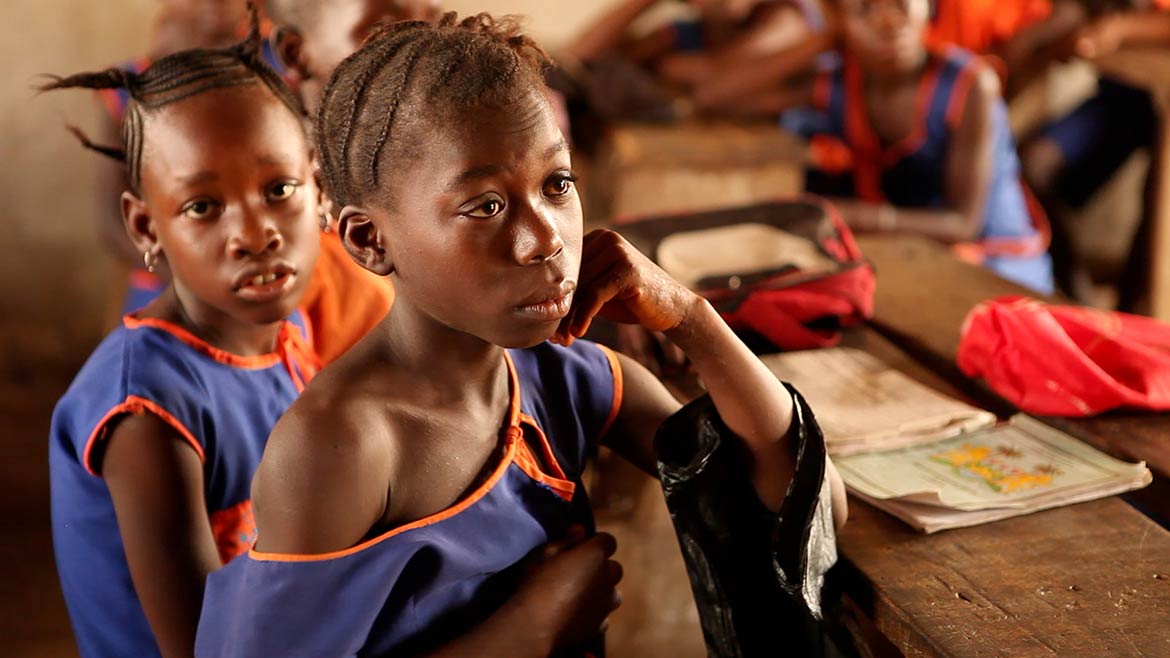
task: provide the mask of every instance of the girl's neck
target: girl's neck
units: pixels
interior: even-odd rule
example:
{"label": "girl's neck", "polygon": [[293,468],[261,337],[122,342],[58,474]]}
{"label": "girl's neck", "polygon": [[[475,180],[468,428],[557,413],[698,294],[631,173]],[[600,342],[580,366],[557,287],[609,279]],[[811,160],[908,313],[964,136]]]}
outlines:
{"label": "girl's neck", "polygon": [[920,82],[930,60],[929,51],[923,50],[915,63],[904,70],[885,72],[863,69],[863,76],[867,89],[877,91],[884,91],[903,86],[917,86]]}
{"label": "girl's neck", "polygon": [[444,325],[414,306],[409,300],[399,296],[387,317],[374,331],[381,332],[386,341],[388,360],[395,366],[408,372],[415,373],[434,388],[447,391],[452,398],[461,398],[479,391],[487,393],[494,389],[504,370],[504,348],[473,335]]}
{"label": "girl's neck", "polygon": [[282,321],[268,324],[259,324],[243,321],[207,306],[184,301],[184,296],[173,283],[155,301],[142,310],[142,315],[164,320],[179,326],[213,347],[238,356],[255,356],[272,353],[277,350],[277,341]]}

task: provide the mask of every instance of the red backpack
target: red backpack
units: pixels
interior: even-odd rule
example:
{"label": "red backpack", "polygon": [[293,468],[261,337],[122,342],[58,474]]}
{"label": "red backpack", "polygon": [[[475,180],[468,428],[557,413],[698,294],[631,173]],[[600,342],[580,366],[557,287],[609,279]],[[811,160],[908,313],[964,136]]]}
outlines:
{"label": "red backpack", "polygon": [[[789,350],[826,347],[838,343],[841,329],[861,322],[872,316],[875,277],[872,265],[865,261],[849,229],[829,202],[811,197],[799,200],[774,202],[705,212],[645,217],[615,223],[615,229],[667,271],[709,299],[733,329],[754,331],[778,348]],[[678,274],[685,269],[691,280]]]}

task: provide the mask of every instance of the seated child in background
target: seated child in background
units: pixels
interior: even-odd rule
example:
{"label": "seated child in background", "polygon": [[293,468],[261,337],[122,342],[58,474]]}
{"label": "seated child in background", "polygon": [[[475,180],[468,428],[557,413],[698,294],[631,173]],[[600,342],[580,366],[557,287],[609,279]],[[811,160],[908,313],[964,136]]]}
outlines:
{"label": "seated child in background", "polygon": [[[1066,115],[1045,126],[1022,144],[1021,156],[1026,177],[1039,196],[1053,222],[1054,234],[1062,237],[1071,230],[1068,209],[1081,207],[1109,180],[1137,149],[1153,145],[1158,127],[1158,117],[1148,92],[1111,77],[1101,76],[1096,93]],[[1053,60],[1075,55],[1090,60],[1111,54],[1124,47],[1170,43],[1170,13],[1142,2],[1101,3],[1082,0],[1058,0],[1049,19],[1021,33],[1012,45],[1008,62],[1017,88],[1044,71]],[[1054,243],[1058,279],[1065,292],[1083,302],[1091,301],[1091,280],[1068,238]]]}
{"label": "seated child in background", "polygon": [[817,0],[790,2],[771,0],[689,0],[699,13],[698,20],[672,22],[639,38],[629,36],[630,23],[660,2],[656,0],[625,0],[600,18],[598,22],[583,32],[567,53],[580,61],[592,61],[610,53],[617,53],[653,69],[662,80],[681,89],[690,89],[712,78],[765,54],[781,50],[824,28],[824,19]]}
{"label": "seated child in background", "polygon": [[[664,331],[686,351],[724,419],[752,458],[751,478],[764,504],[778,510],[792,472],[793,397],[731,332],[708,303],[665,274],[611,231],[582,235],[582,216],[567,145],[555,121],[543,79],[544,53],[512,25],[481,14],[458,22],[451,13],[438,24],[400,23],[382,28],[333,72],[318,118],[316,136],[328,187],[340,208],[339,231],[350,254],[371,271],[393,278],[398,295],[393,313],[314,382],[274,430],[253,485],[259,539],[251,552],[210,577],[196,647],[197,656],[405,655],[548,656],[560,647],[582,656],[615,606],[620,567],[610,559],[615,547],[610,535],[585,536],[594,523],[581,480],[585,459],[601,440],[650,473],[656,471],[651,436],[680,405],[642,366],[579,338],[596,315]],[[844,521],[843,487],[833,472],[834,512]]]}
{"label": "seated child in background", "polygon": [[206,575],[247,549],[253,532],[249,485],[271,428],[320,366],[311,348],[311,333],[297,309],[317,258],[322,200],[315,183],[301,107],[278,76],[261,61],[259,29],[255,21],[247,41],[225,49],[184,51],[161,58],[141,73],[115,69],[60,78],[45,88],[125,89],[129,95],[121,147],[87,146],[123,161],[131,187],[121,196],[126,228],[149,269],[166,261],[172,277],[155,301],[129,316],[96,349],[55,408],[50,431],[51,513],[58,572],[82,656],[191,656]]}
{"label": "seated child in background", "polygon": [[960,247],[959,255],[981,262],[1006,278],[1045,294],[1053,288],[1044,214],[1030,202],[1020,178],[1019,165],[996,74],[971,54],[955,47],[936,52],[925,47],[922,33],[929,13],[929,0],[840,0],[844,62],[813,77],[788,83],[760,79],[726,78],[695,91],[697,105],[709,108],[734,103],[736,98],[755,95],[754,110],[778,113],[800,104],[815,109],[784,114],[780,125],[811,140],[812,167],[806,184],[809,192],[836,197],[844,219],[857,231],[914,232]]}
{"label": "seated child in background", "polygon": [[274,41],[276,50],[286,71],[286,78],[291,80],[310,114],[315,115],[330,74],[343,59],[353,53],[380,22],[409,20],[434,21],[440,16],[439,0],[267,0],[266,8],[275,25]]}
{"label": "seated child in background", "polygon": [[[149,30],[147,55],[117,65],[123,69],[138,74],[144,72],[152,62],[171,53],[198,48],[215,48],[230,45],[246,35],[248,27],[248,18],[245,4],[236,0],[162,0]],[[159,264],[154,272],[148,272],[143,265],[141,257],[127,237],[117,197],[127,186],[124,167],[111,163],[103,163],[100,169],[101,183],[95,211],[100,237],[115,256],[130,268],[128,287],[122,306],[122,314],[137,310],[151,301],[165,288],[167,281],[165,265]],[[106,142],[120,140],[123,113],[130,98],[126,89],[110,88],[96,91],[102,108],[99,133]],[[279,72],[280,67],[266,39],[263,47],[264,59]],[[270,26],[262,20],[261,35],[265,40]]]}

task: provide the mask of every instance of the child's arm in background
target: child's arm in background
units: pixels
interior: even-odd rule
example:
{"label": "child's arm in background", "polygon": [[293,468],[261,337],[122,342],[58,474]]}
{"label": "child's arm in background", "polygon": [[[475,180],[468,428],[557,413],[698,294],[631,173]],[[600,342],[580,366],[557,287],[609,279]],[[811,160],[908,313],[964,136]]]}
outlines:
{"label": "child's arm in background", "polygon": [[1006,66],[1008,87],[1006,95],[1010,98],[1023,89],[1045,71],[1055,61],[1067,59],[1072,53],[1071,38],[1089,19],[1089,11],[1081,0],[1057,0],[1053,4],[1051,13],[1043,20],[1022,29],[1008,40],[998,51]]}
{"label": "child's arm in background", "polygon": [[990,67],[980,66],[975,74],[965,100],[963,115],[948,147],[944,183],[946,187],[944,194],[948,204],[947,209],[913,209],[853,200],[833,200],[846,223],[859,232],[895,232],[921,234],[947,244],[976,240],[982,228],[986,203],[994,165],[995,150],[993,140],[992,112],[994,104],[999,101],[999,79]]}
{"label": "child's arm in background", "polygon": [[1075,45],[1077,55],[1089,59],[1099,58],[1113,53],[1125,47],[1158,46],[1170,45],[1170,13],[1159,10],[1145,10],[1107,14],[1095,20],[1078,33]]}
{"label": "child's arm in background", "polygon": [[627,31],[631,23],[656,4],[659,0],[625,0],[604,14],[594,23],[584,30],[566,50],[566,54],[578,60],[587,62],[597,59],[610,52],[621,51],[635,61],[641,62],[650,60],[670,50],[674,43],[673,31],[668,27],[657,30],[641,39],[631,41],[627,39]]}
{"label": "child's arm in background", "polygon": [[221,566],[204,498],[203,467],[200,457],[176,429],[155,415],[126,415],[114,428],[106,440],[105,454],[101,460],[101,473],[110,491],[134,586],[163,657],[193,656],[196,630],[202,604],[204,584],[207,574]]}
{"label": "child's arm in background", "polygon": [[784,110],[811,103],[813,90],[813,63],[816,56],[832,48],[835,38],[827,31],[809,36],[793,46],[721,72],[719,76],[706,80],[692,91],[692,97],[696,110],[704,113],[740,116],[774,116]]}
{"label": "child's arm in background", "polygon": [[[791,394],[732,331],[708,302],[670,277],[613,231],[599,230],[585,236],[581,272],[573,305],[554,338],[564,344],[585,333],[595,315],[623,323],[637,323],[652,331],[662,331],[685,352],[705,386],[727,427],[744,441],[752,460],[751,478],[760,500],[770,509],[779,511],[794,469],[790,432],[794,413]],[[681,408],[660,381],[633,360],[619,356],[625,381],[622,405],[606,443],[646,471],[655,472],[652,444],[654,434],[665,419]],[[826,474],[832,485],[834,517],[838,526],[845,522],[846,505],[843,485],[831,462]]]}
{"label": "child's arm in background", "polygon": [[661,58],[656,67],[659,74],[666,81],[688,89],[696,88],[706,82],[737,71],[741,67],[754,63],[767,55],[783,51],[809,37],[811,29],[797,6],[784,3],[776,3],[765,8],[755,22],[722,47],[709,51],[671,53]]}

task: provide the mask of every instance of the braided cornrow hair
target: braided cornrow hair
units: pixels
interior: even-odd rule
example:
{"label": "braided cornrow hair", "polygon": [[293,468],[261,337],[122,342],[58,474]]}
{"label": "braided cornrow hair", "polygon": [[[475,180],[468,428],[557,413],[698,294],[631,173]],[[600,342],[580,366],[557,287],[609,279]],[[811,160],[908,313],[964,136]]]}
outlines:
{"label": "braided cornrow hair", "polygon": [[131,96],[122,119],[122,146],[97,145],[92,142],[77,127],[67,126],[85,147],[125,163],[131,188],[137,192],[140,181],[144,115],[192,96],[215,89],[262,83],[300,119],[305,117],[305,111],[299,101],[279,76],[263,60],[258,14],[254,4],[249,1],[250,23],[249,33],[241,42],[225,48],[184,50],[161,58],[140,74],[117,68],[62,77],[52,76],[52,81],[40,87],[42,91],[70,88],[103,89],[125,89]]}
{"label": "braided cornrow hair", "polygon": [[327,84],[316,122],[317,150],[331,197],[338,205],[360,204],[379,188],[385,162],[401,163],[413,151],[409,147],[418,136],[412,128],[441,126],[473,109],[510,107],[520,99],[527,99],[526,92],[544,94],[544,70],[551,62],[534,40],[520,33],[517,21],[509,16],[498,20],[484,12],[461,20],[451,11],[434,24],[416,21],[384,24],[374,31],[359,50],[338,65]]}

